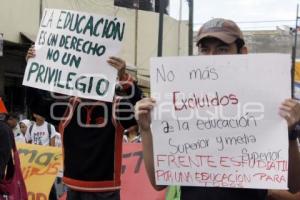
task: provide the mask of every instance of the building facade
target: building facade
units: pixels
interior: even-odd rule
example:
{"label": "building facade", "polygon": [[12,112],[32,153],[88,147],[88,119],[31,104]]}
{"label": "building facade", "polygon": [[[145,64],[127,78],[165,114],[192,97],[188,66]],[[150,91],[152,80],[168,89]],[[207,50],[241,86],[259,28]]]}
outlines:
{"label": "building facade", "polygon": [[[123,48],[118,56],[124,59],[131,68],[135,70],[134,74],[136,75],[138,83],[146,92],[149,87],[149,59],[157,55],[158,22],[159,17],[157,12],[138,10],[115,6],[113,0],[90,1],[91,0],[32,0],[28,1],[20,0],[1,1],[0,12],[0,33],[3,33],[4,42],[3,55],[0,59],[0,95],[4,100],[9,110],[27,114],[26,99],[26,88],[22,86],[22,81],[25,68],[25,56],[28,49],[34,40],[38,32],[40,19],[44,8],[50,8],[74,10],[102,15],[114,16],[122,18],[126,23],[126,27],[123,44]],[[188,25],[178,21],[165,14],[164,19],[163,46],[163,56],[188,55]],[[143,7],[150,6],[155,10],[155,0],[151,1],[140,1]]]}

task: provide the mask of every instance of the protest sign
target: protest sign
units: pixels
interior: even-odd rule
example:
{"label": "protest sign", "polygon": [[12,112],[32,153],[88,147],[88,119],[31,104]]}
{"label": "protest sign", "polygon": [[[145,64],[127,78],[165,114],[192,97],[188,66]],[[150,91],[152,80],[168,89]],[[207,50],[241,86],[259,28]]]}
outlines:
{"label": "protest sign", "polygon": [[35,45],[36,53],[36,58],[29,59],[24,76],[23,85],[68,95],[111,102],[114,95],[117,74],[117,70],[107,63],[107,59],[111,56],[115,55],[120,51],[125,29],[125,22],[116,17],[101,16],[80,12],[66,10],[50,9],[45,9],[43,15],[40,26]]}
{"label": "protest sign", "polygon": [[152,126],[154,150],[154,158],[156,182],[160,185],[176,185],[254,188],[287,189],[288,155],[288,137],[286,121],[279,116],[278,112],[281,102],[290,97],[290,56],[282,54],[250,54],[248,55],[235,55],[213,56],[157,58],[151,59],[151,96],[156,99],[156,105],[152,114]]}
{"label": "protest sign", "polygon": [[21,167],[27,190],[28,194],[28,200],[43,199],[48,199],[49,194],[51,188],[58,173],[62,166],[62,152],[61,148],[44,146],[29,144],[17,143],[18,152],[20,157]]}

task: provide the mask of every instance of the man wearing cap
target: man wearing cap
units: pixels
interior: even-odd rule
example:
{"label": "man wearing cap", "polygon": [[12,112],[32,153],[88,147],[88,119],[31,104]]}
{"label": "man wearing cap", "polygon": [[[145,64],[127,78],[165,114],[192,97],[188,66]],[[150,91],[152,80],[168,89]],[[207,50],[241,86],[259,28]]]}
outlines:
{"label": "man wearing cap", "polygon": [[[242,33],[237,25],[233,21],[224,19],[217,18],[209,21],[204,24],[199,31],[197,37],[197,43],[199,55],[213,55],[246,54],[247,50]],[[267,190],[257,189],[220,188],[214,187],[197,187],[181,186],[181,200],[218,200],[222,199],[239,200],[263,200],[267,198]],[[296,170],[300,165],[300,161],[299,153],[294,153],[297,146],[296,138],[293,130],[296,124],[300,122],[300,104],[296,101],[292,99],[286,99],[281,105],[279,109],[279,114],[287,120],[290,132],[289,151],[290,152],[289,159],[289,187],[291,191],[295,192],[300,189],[299,179],[300,175],[299,168]],[[155,184],[155,180],[153,156],[153,152],[152,135],[150,126],[151,120],[150,113],[155,103],[155,99],[151,98],[144,98],[137,103],[135,107],[135,115],[139,125],[142,138],[145,166],[150,180],[154,188],[158,190],[162,189],[166,186],[159,186]]]}
{"label": "man wearing cap", "polygon": [[233,21],[222,19],[217,18],[209,21],[202,26],[199,31],[197,37],[197,41],[198,51],[200,55],[204,55],[237,54],[245,54],[248,52],[245,46],[243,35],[241,31],[237,25]]}

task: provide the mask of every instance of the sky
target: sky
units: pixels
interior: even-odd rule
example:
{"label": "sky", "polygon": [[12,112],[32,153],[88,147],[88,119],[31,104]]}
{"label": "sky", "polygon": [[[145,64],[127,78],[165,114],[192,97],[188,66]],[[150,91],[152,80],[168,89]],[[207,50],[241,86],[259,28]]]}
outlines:
{"label": "sky", "polygon": [[[284,25],[295,27],[296,23],[296,16],[297,4],[300,4],[300,0],[194,0],[194,30],[198,30],[201,25],[205,22],[213,18],[217,18],[218,17],[230,19],[236,22],[240,26],[242,30],[275,30],[277,25],[281,27]],[[182,2],[182,19],[187,21],[188,17],[188,5],[187,0],[174,0],[170,0],[170,15],[175,18],[179,20],[179,9],[180,1]],[[300,15],[300,7],[299,9],[299,17]],[[297,24],[300,25],[300,22]]]}

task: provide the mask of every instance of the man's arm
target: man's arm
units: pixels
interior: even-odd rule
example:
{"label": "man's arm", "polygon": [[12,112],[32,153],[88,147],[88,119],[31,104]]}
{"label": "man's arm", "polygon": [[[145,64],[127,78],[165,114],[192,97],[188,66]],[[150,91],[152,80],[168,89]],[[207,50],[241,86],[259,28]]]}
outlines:
{"label": "man's arm", "polygon": [[119,87],[117,88],[116,95],[117,95],[121,96],[129,101],[133,105],[142,98],[143,95],[141,89],[137,86],[136,82],[132,76],[130,74],[126,73],[126,62],[122,59],[117,57],[111,56],[107,61],[110,65],[118,70],[118,85]]}
{"label": "man's arm", "polygon": [[288,185],[289,189],[292,193],[299,192],[300,192],[300,152],[299,152],[297,140],[289,140],[289,160],[288,179]]}
{"label": "man's arm", "polygon": [[137,85],[133,78],[130,74],[126,73],[126,62],[122,59],[118,57],[112,56],[107,60],[107,63],[118,70],[118,81],[116,91],[116,96],[122,97],[119,103],[118,104],[116,116],[118,120],[125,129],[130,127],[137,124],[134,118],[134,107],[137,101],[141,99],[143,94],[141,90]]}
{"label": "man's arm", "polygon": [[135,107],[135,116],[137,120],[142,138],[143,152],[145,166],[148,176],[153,187],[157,190],[161,190],[165,188],[167,186],[160,186],[156,185],[155,180],[154,162],[153,157],[153,146],[152,135],[150,126],[151,122],[151,118],[150,114],[152,109],[153,109],[155,103],[154,99],[149,98],[145,98],[139,101],[138,101]]}
{"label": "man's arm", "polygon": [[26,134],[25,132],[25,137],[26,143],[27,143],[31,144],[32,142],[32,140],[30,131],[29,131],[31,126],[34,126],[32,125],[28,127],[27,126]]}
{"label": "man's arm", "polygon": [[50,141],[50,146],[53,146],[54,148],[55,144],[55,137],[52,137]]}
{"label": "man's arm", "polygon": [[[290,191],[294,193],[300,191],[300,157],[298,147],[297,140],[289,140],[289,159],[288,180],[288,186]],[[298,101],[291,99],[287,99],[281,104],[279,114],[284,118],[285,118],[288,124],[288,127],[290,131],[295,129],[295,127],[300,121],[300,103],[298,103]]]}
{"label": "man's arm", "polygon": [[269,190],[268,194],[268,198],[266,199],[271,200],[299,200],[300,198],[300,192],[294,194],[288,191],[282,190]]}
{"label": "man's arm", "polygon": [[141,137],[142,137],[143,153],[144,160],[145,166],[148,175],[149,181],[150,179],[151,184],[155,190],[161,190],[165,188],[167,186],[160,186],[156,185],[155,178],[154,162],[153,157],[153,145],[151,129],[145,129],[147,130],[140,129]]}

